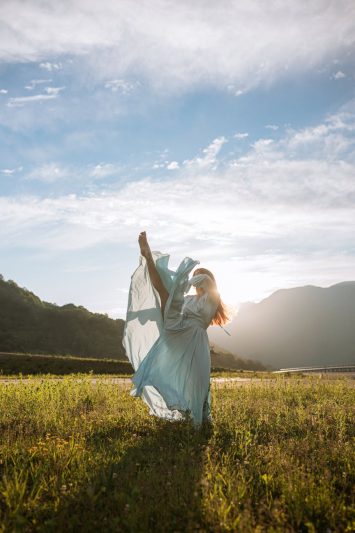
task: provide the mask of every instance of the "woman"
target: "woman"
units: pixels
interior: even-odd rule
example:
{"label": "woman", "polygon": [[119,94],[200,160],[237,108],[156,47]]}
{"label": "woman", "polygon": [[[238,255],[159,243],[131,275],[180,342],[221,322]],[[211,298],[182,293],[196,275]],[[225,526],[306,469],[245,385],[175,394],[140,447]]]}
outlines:
{"label": "woman", "polygon": [[[186,257],[175,272],[168,268],[169,255],[151,251],[144,231],[138,237],[141,255],[139,266],[132,276],[129,294],[127,314],[123,343],[135,372],[132,380],[135,386],[131,392],[131,396],[141,396],[150,408],[150,414],[171,420],[191,419],[197,427],[204,421],[212,422],[211,409],[210,380],[210,351],[206,328],[213,324],[223,325],[228,319],[224,306],[221,301],[213,274],[207,270],[200,268],[194,271],[192,279],[188,279],[189,274],[199,262]],[[196,288],[196,295],[184,295],[192,285]]]}

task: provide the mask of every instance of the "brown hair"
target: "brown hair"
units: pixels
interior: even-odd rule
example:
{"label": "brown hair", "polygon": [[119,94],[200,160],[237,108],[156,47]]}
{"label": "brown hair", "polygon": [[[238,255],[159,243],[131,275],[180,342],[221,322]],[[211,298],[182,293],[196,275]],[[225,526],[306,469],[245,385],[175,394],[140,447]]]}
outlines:
{"label": "brown hair", "polygon": [[[219,303],[214,316],[210,324],[211,325],[217,325],[222,326],[226,324],[230,319],[226,305],[222,301],[219,296]],[[212,280],[214,284],[214,289],[217,293],[217,287],[215,278],[211,271],[207,269],[203,268],[199,268],[194,271],[194,275],[197,274],[205,274],[209,276]]]}

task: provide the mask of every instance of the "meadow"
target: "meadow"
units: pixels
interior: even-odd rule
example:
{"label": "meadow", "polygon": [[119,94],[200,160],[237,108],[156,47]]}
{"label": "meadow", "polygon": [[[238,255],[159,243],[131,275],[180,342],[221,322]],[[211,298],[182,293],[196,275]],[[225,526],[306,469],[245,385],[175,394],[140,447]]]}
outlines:
{"label": "meadow", "polygon": [[212,401],[213,425],[196,430],[189,421],[171,423],[150,416],[144,402],[129,395],[130,385],[97,381],[93,384],[91,376],[69,377],[59,380],[37,377],[15,383],[0,384],[0,531],[87,531],[128,532],[165,531],[316,532],[355,531],[354,486],[354,434],[353,413],[355,390],[350,380],[342,379],[329,381],[313,377],[289,379],[279,376],[272,381],[265,380],[237,385],[212,383]]}

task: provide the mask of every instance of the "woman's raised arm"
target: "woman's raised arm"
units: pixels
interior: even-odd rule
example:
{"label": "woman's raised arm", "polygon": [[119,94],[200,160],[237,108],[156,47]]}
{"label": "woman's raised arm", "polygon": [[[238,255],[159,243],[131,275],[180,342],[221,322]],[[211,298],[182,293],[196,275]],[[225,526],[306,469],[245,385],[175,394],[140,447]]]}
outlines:
{"label": "woman's raised arm", "polygon": [[153,285],[159,294],[161,303],[161,308],[162,314],[164,317],[164,312],[165,306],[169,296],[169,294],[163,283],[155,265],[147,239],[146,233],[145,231],[140,233],[138,240],[140,248],[141,255],[145,257],[150,278]]}

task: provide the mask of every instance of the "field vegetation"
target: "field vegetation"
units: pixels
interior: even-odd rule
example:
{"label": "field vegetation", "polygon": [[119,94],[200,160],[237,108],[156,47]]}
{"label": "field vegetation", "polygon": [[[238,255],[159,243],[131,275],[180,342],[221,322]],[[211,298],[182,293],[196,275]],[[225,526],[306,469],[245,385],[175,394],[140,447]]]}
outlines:
{"label": "field vegetation", "polygon": [[41,355],[26,354],[20,353],[0,353],[0,375],[25,375],[50,374],[59,376],[76,373],[114,374],[133,375],[133,368],[128,360],[121,360],[89,358],[85,358],[69,356]]}
{"label": "field vegetation", "polygon": [[196,430],[189,421],[171,423],[150,416],[145,403],[130,396],[129,387],[83,377],[65,377],[60,381],[33,377],[25,382],[0,384],[0,531],[134,531],[281,531],[353,531],[355,526],[352,492],[354,486],[353,409],[355,391],[349,380],[324,381],[314,378],[263,380],[253,384],[212,386],[213,426]]}
{"label": "field vegetation", "polygon": [[[85,374],[93,373],[102,375],[104,374],[130,376],[134,373],[133,367],[127,359],[121,359],[87,358],[71,356],[45,355],[22,353],[8,353],[0,352],[0,376],[8,376],[45,375],[49,374],[59,376],[82,373]],[[212,360],[212,375],[225,376],[225,375],[263,377],[272,376],[272,372],[239,369],[238,367],[231,368],[220,366],[218,355],[214,354],[215,356]]]}

